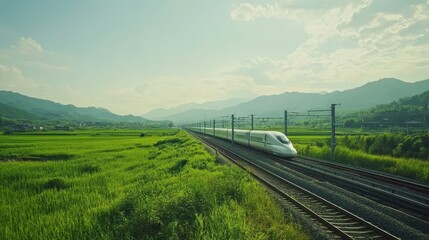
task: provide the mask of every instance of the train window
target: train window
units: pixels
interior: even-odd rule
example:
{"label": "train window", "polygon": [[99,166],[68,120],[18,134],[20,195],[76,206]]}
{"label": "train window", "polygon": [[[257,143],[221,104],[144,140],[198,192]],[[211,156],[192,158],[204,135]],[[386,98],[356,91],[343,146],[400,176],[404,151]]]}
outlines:
{"label": "train window", "polygon": [[236,134],[235,137],[240,139],[244,139],[245,137],[245,136],[238,134]]}
{"label": "train window", "polygon": [[250,140],[252,141],[259,142],[263,142],[263,138],[256,136],[250,136]]}
{"label": "train window", "polygon": [[288,144],[290,143],[286,137],[282,135],[277,135],[276,137],[281,143]]}

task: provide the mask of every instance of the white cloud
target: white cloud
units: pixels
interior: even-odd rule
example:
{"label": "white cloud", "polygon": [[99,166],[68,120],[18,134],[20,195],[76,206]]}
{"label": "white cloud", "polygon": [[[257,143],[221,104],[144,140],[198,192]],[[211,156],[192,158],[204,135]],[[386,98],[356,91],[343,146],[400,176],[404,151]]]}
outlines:
{"label": "white cloud", "polygon": [[424,36],[424,32],[417,32],[404,34],[404,31],[418,23],[421,22],[429,24],[429,12],[425,9],[423,5],[411,6],[411,10],[414,10],[414,14],[408,18],[399,14],[392,14],[378,13],[374,19],[368,24],[361,27],[357,31],[360,37],[359,42],[361,46],[368,48],[375,48],[381,51],[388,50],[394,50],[403,46],[413,44],[412,42],[417,39]]}
{"label": "white cloud", "polygon": [[364,0],[357,3],[353,2],[345,6],[336,7],[331,9],[302,9],[290,8],[286,5],[271,4],[261,5],[255,5],[248,3],[239,4],[230,14],[232,19],[235,20],[248,21],[260,18],[288,19],[301,24],[309,36],[308,40],[304,42],[301,46],[297,48],[290,58],[293,58],[295,62],[308,63],[310,54],[323,42],[333,37],[337,37],[343,35],[350,35],[353,33],[351,32],[340,33],[339,27],[350,22],[355,14],[357,14],[363,9],[369,6],[372,2],[372,0]]}
{"label": "white cloud", "polygon": [[370,30],[375,29],[381,27],[385,25],[391,24],[391,22],[394,22],[403,21],[404,18],[403,15],[399,14],[378,13],[377,13],[375,18],[369,23],[360,27],[358,31],[357,30],[358,34],[367,30]]}
{"label": "white cloud", "polygon": [[1,64],[0,65],[0,88],[4,89],[8,89],[18,91],[30,86],[34,86],[34,82],[24,77],[22,71],[18,68],[14,66],[9,66]]}
{"label": "white cloud", "polygon": [[25,37],[21,37],[18,41],[17,44],[12,46],[12,48],[19,50],[17,51],[23,54],[27,54],[41,52],[43,51],[43,49],[41,45],[30,37],[26,38]]}
{"label": "white cloud", "polygon": [[[59,72],[63,72],[72,71],[72,68],[64,64],[66,58],[55,53],[46,50],[42,48],[42,46],[30,37],[26,38],[25,37],[21,37],[16,44],[6,48],[2,49],[0,47],[0,60],[8,65],[12,65],[26,72],[30,72],[34,73],[36,71],[40,73],[47,73],[58,74]],[[38,77],[33,75],[31,77],[36,80]],[[57,76],[58,80],[61,76]]]}
{"label": "white cloud", "polygon": [[[313,91],[318,93],[322,88],[341,89],[355,87],[367,81],[389,76],[402,77],[410,76],[417,77],[426,75],[423,65],[429,69],[428,55],[429,44],[417,45],[413,42],[427,34],[427,27],[423,27],[420,31],[411,28],[419,24],[429,26],[429,8],[426,4],[411,5],[402,12],[377,12],[369,21],[357,26],[350,26],[355,17],[371,16],[364,12],[371,8],[373,1],[369,0],[351,1],[342,6],[320,9],[316,8],[306,9],[295,8],[288,5],[269,4],[259,5],[244,3],[235,7],[230,15],[233,20],[250,22],[259,19],[285,19],[301,24],[303,28],[308,34],[308,38],[290,54],[281,59],[256,58],[265,60],[252,64],[245,61],[229,72],[254,79],[257,84],[271,84],[281,86],[289,85],[295,90]],[[347,46],[340,46],[341,42],[347,42]],[[334,45],[330,49],[325,46],[329,44]],[[412,14],[404,14],[409,10]]]}
{"label": "white cloud", "polygon": [[291,17],[297,13],[294,10],[290,11],[287,9],[282,9],[279,5],[275,4],[255,5],[248,3],[241,3],[231,11],[230,16],[233,20],[242,21],[251,21],[260,18],[264,18],[268,19],[272,18],[276,19],[285,18]]}
{"label": "white cloud", "polygon": [[26,61],[25,64],[28,64],[26,65],[30,66],[45,70],[62,71],[71,71],[71,68],[64,66],[53,64],[37,61]]}
{"label": "white cloud", "polygon": [[241,76],[244,76],[250,79],[258,85],[276,85],[278,82],[276,78],[276,69],[281,68],[282,64],[281,62],[276,62],[271,59],[267,58],[258,57],[244,62],[225,72],[225,74],[229,74]]}
{"label": "white cloud", "polygon": [[6,65],[0,64],[0,89],[12,91],[31,96],[50,100],[57,101],[64,104],[76,104],[82,106],[86,106],[90,105],[89,99],[83,95],[79,92],[69,86],[60,84],[50,85],[52,84],[43,84],[35,82],[34,80],[26,76],[25,75],[22,70],[15,66],[11,65]]}

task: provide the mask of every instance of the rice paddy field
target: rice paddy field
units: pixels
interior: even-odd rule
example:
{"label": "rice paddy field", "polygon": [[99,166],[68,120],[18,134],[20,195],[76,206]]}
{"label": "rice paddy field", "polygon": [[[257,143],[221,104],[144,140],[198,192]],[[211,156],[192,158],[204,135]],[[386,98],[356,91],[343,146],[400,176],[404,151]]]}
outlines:
{"label": "rice paddy field", "polygon": [[236,167],[217,163],[215,157],[208,153],[203,145],[182,131],[175,129],[147,129],[145,130],[123,130],[111,131],[101,130],[66,132],[52,132],[16,135],[0,135],[0,239],[306,239],[307,237],[289,215],[278,208],[262,186]]}

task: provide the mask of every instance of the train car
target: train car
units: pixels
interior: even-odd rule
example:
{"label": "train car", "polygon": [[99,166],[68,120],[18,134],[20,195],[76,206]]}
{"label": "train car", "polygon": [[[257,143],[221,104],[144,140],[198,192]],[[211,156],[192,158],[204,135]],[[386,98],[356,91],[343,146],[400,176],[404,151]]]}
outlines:
{"label": "train car", "polygon": [[[275,155],[283,157],[293,157],[297,156],[297,152],[292,143],[283,133],[275,131],[248,130],[247,130],[234,129],[234,142],[248,147],[269,153]],[[223,139],[227,140],[232,141],[232,130],[223,128],[192,128],[192,130],[200,132],[217,137]]]}

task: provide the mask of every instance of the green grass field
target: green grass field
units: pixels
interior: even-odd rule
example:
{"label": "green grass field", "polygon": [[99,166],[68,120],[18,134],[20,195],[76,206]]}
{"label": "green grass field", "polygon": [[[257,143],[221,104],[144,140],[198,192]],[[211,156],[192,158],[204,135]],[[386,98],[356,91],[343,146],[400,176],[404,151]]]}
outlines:
{"label": "green grass field", "polygon": [[[165,130],[152,129],[137,131],[98,131],[52,132],[6,136],[0,134],[0,239],[306,239],[305,235],[300,231],[300,227],[292,223],[290,218],[279,209],[260,185],[238,168],[215,163],[215,156],[210,155],[200,143],[189,136],[185,132],[173,129]],[[142,131],[146,135],[140,138]]]}

